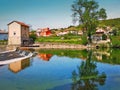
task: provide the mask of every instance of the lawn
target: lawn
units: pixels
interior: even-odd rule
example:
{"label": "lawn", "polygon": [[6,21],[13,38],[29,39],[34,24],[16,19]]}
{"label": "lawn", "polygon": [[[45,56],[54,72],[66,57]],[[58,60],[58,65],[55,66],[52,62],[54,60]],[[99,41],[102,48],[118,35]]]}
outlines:
{"label": "lawn", "polygon": [[36,39],[36,42],[44,42],[57,43],[64,43],[77,44],[82,44],[82,41],[81,36],[75,35],[67,35],[63,36],[56,36],[44,37],[40,37]]}
{"label": "lawn", "polygon": [[6,40],[0,40],[0,45],[7,45],[8,41]]}
{"label": "lawn", "polygon": [[120,36],[111,36],[112,46],[115,47],[119,47],[120,45]]}

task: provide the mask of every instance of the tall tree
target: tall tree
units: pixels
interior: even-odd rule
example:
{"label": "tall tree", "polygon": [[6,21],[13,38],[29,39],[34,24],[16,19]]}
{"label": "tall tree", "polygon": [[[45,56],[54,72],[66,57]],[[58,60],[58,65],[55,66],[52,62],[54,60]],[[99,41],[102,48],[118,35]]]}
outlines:
{"label": "tall tree", "polygon": [[88,39],[91,44],[91,36],[92,32],[93,32],[95,31],[98,24],[98,20],[106,19],[107,18],[106,11],[104,8],[99,9],[99,7],[98,3],[94,0],[77,0],[73,2],[72,7],[73,15],[72,13],[74,23],[77,21],[79,21],[79,24],[83,26],[83,29],[87,31]]}

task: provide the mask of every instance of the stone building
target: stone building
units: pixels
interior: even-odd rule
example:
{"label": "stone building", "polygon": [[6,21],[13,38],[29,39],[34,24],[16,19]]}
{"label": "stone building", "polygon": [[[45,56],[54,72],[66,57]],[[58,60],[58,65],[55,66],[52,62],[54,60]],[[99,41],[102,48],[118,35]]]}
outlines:
{"label": "stone building", "polygon": [[13,21],[9,23],[8,26],[8,45],[28,45],[29,43],[29,25],[26,24],[22,22],[17,21]]}

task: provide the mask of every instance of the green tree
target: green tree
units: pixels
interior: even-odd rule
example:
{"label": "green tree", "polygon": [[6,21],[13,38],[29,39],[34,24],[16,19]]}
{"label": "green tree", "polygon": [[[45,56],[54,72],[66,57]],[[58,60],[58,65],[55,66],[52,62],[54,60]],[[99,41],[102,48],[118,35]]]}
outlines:
{"label": "green tree", "polygon": [[29,37],[33,40],[34,43],[37,38],[35,31],[31,31],[31,33]]}
{"label": "green tree", "polygon": [[78,0],[74,1],[74,3],[72,5],[73,16],[72,14],[73,18],[73,20],[74,22],[79,21],[79,24],[83,25],[83,29],[87,31],[88,39],[91,44],[91,34],[95,31],[98,24],[98,20],[106,19],[107,18],[106,11],[104,8],[99,9],[99,7],[98,3],[94,0]]}
{"label": "green tree", "polygon": [[105,34],[102,35],[102,40],[107,40],[107,35]]}

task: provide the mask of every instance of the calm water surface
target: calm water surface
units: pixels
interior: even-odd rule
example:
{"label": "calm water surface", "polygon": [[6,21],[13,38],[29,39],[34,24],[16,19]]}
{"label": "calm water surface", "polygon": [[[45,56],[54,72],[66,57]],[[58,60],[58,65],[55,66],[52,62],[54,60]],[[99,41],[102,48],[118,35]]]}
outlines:
{"label": "calm water surface", "polygon": [[29,59],[23,60],[9,64],[9,65],[0,66],[0,90],[79,90],[97,90],[95,89],[102,90],[120,90],[120,50],[98,50],[90,51],[82,50],[84,51],[74,50],[41,50],[37,51],[40,52],[36,56]]}
{"label": "calm water surface", "polygon": [[7,40],[8,38],[8,34],[0,34],[0,40]]}

